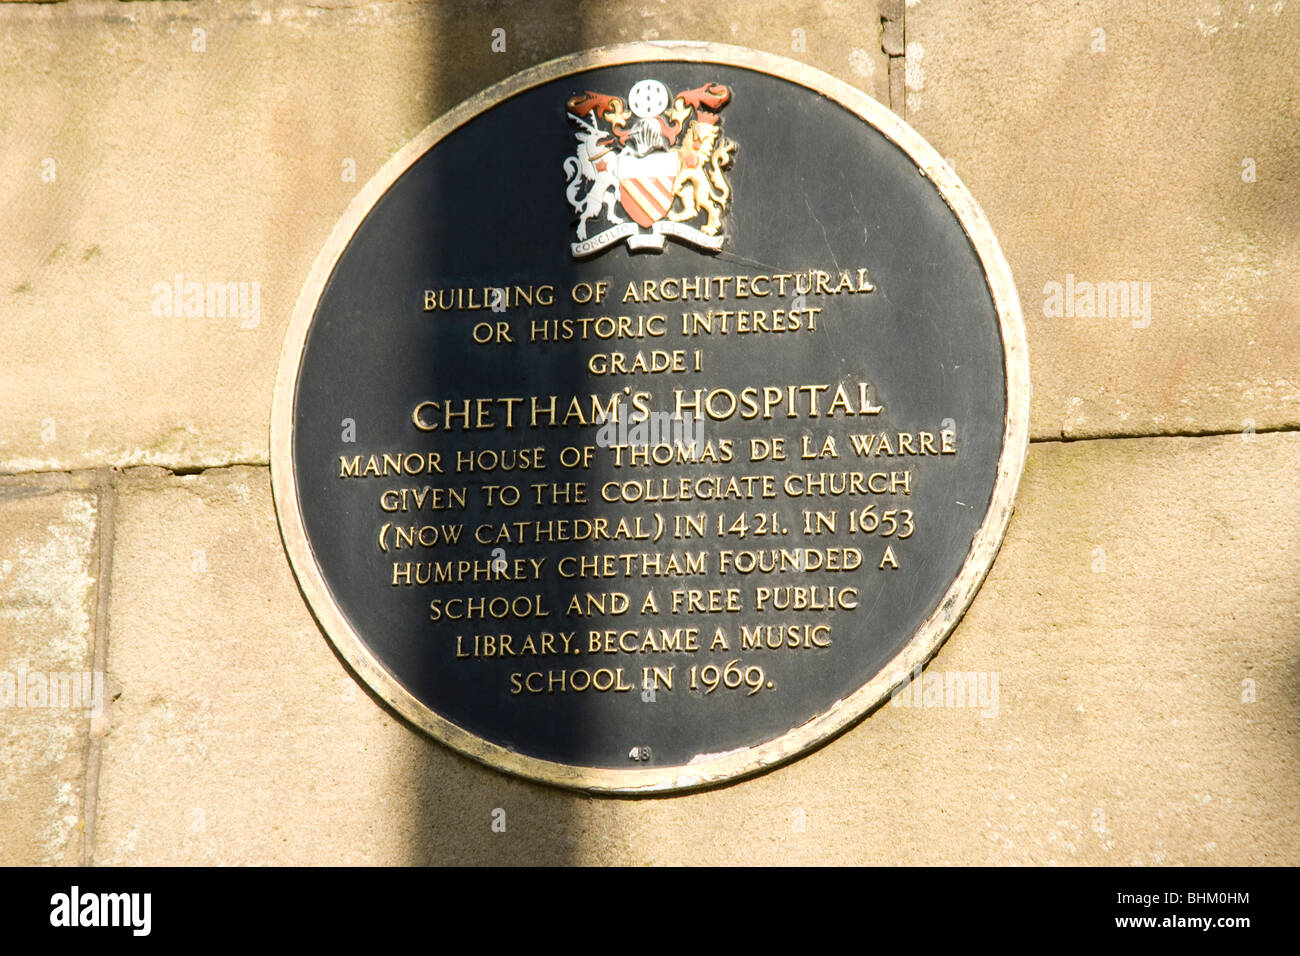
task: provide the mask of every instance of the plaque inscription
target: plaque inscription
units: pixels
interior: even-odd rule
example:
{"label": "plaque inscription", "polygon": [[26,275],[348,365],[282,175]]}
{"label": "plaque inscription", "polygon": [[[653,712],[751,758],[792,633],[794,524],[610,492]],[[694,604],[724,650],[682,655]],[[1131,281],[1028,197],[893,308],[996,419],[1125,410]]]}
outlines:
{"label": "plaque inscription", "polygon": [[648,792],[694,788],[752,773],[804,752],[860,719],[932,657],[967,607],[994,557],[1010,514],[1027,444],[1028,370],[1018,305],[1007,268],[983,216],[947,165],[914,132],[864,94],[800,64],[734,47],[637,43],[565,58],[512,77],[436,122],[377,173],[334,232],[302,294],[286,340],[272,419],[272,475],[283,538],[303,592],[326,633],[359,678],[411,722],[480,761],[546,782],[604,792]]}

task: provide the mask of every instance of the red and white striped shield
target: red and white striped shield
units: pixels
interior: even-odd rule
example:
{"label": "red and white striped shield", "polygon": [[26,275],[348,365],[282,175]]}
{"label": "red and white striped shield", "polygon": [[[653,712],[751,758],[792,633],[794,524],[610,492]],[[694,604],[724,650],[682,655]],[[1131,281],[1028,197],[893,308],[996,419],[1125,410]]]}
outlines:
{"label": "red and white striped shield", "polygon": [[648,227],[665,216],[673,203],[672,186],[679,169],[679,158],[676,152],[659,150],[642,157],[625,153],[619,156],[617,171],[620,189],[620,204],[632,219],[643,227]]}

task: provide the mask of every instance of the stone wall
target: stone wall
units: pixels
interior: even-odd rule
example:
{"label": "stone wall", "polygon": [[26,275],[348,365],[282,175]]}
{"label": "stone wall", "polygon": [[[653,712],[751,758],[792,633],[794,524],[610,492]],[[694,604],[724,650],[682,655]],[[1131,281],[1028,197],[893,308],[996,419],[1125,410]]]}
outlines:
{"label": "stone wall", "polygon": [[[402,3],[83,2],[0,4],[0,406],[0,672],[106,673],[103,714],[66,702],[0,709],[0,863],[967,863],[1300,864],[1300,184],[1300,103],[1293,66],[1300,16],[1297,3],[1083,3],[771,2]],[[605,42],[675,38],[719,40],[795,57],[857,86],[901,113],[950,161],[987,212],[1020,287],[1031,357],[1033,443],[1009,535],[984,589],[931,668],[998,675],[996,709],[886,707],[812,755],[748,782],[693,795],[637,801],[585,797],[505,777],[433,743],[378,707],[338,662],[300,597],[279,540],[269,487],[267,433],[273,380],[287,320],[312,261],[350,200],[388,156],[454,103],[527,65]],[[153,288],[179,275],[198,280],[258,283],[259,305],[243,316],[158,315]],[[1131,314],[1076,314],[1055,290],[1081,281],[1139,283]]]}

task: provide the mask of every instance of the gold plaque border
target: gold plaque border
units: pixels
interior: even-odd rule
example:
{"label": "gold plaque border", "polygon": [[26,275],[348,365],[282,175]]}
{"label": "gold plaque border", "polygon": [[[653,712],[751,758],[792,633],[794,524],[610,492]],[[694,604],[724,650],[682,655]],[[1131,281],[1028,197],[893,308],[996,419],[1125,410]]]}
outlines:
{"label": "gold plaque border", "polygon": [[[511,76],[451,109],[393,155],[351,202],[320,253],[298,299],[286,335],[274,392],[270,437],[272,486],[282,539],[301,590],[322,629],[357,676],[403,717],[441,742],[499,770],[556,786],[603,794],[642,795],[687,791],[724,783],[772,769],[837,736],[879,706],[904,682],[893,679],[927,663],[937,652],[969,606],[989,570],[1003,539],[1027,454],[1030,387],[1027,350],[1020,306],[1009,268],[981,209],[950,167],[920,135],[888,109],[858,89],[795,60],[735,46],[701,42],[638,42],[597,48],[551,60]],[[473,117],[521,91],[589,68],[657,60],[725,64],[768,74],[796,83],[836,102],[864,120],[901,148],[935,185],[956,216],[980,258],[1000,323],[1006,372],[1007,408],[1003,447],[990,506],[962,568],[935,611],[915,632],[905,648],[866,684],[813,719],[765,743],[714,754],[702,754],[679,766],[632,769],[591,768],[536,759],[481,739],[423,705],[374,658],[335,603],[317,565],[304,530],[293,466],[293,400],[304,343],[323,288],[356,229],[380,197],[421,155]]]}

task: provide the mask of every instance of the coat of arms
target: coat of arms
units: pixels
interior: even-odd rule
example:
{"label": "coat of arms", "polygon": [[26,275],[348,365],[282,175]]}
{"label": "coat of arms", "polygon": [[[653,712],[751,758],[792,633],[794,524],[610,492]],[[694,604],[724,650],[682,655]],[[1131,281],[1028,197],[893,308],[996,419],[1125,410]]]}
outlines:
{"label": "coat of arms", "polygon": [[587,91],[568,100],[568,117],[576,124],[577,150],[563,162],[567,180],[566,197],[578,217],[573,257],[587,257],[625,238],[630,248],[661,250],[668,235],[715,252],[723,243],[721,217],[730,199],[730,187],[724,174],[738,146],[722,135],[719,112],[732,95],[727,87],[713,82],[672,96],[662,82],[646,78],[632,86],[626,98]]}

